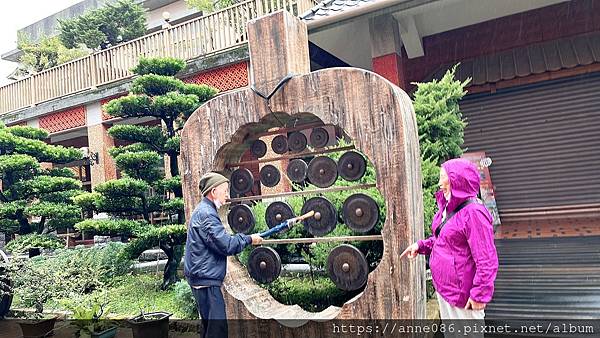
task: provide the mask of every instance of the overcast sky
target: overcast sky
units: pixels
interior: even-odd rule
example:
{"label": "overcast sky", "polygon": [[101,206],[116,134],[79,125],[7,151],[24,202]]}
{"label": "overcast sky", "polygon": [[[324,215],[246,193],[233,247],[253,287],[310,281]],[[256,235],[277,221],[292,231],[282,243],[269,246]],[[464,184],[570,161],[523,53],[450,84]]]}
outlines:
{"label": "overcast sky", "polygon": [[[50,15],[69,7],[74,4],[83,0],[17,0],[15,1],[2,1],[2,9],[0,12],[0,54],[3,54],[16,48],[17,30],[27,26]],[[6,78],[16,67],[16,63],[0,60],[0,86],[9,82]]]}

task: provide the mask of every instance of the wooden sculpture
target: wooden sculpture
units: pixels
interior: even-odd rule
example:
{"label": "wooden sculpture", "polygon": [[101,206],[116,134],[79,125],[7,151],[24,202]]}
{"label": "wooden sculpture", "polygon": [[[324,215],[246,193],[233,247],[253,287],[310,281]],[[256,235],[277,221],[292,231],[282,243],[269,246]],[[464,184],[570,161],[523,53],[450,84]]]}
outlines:
{"label": "wooden sculpture", "polygon": [[225,171],[226,164],[239,161],[240,157],[251,145],[252,135],[280,125],[280,121],[295,118],[300,122],[314,122],[315,118],[326,124],[337,125],[353,140],[356,148],[368,156],[377,170],[377,187],[384,197],[387,213],[382,232],[384,247],[383,258],[375,270],[370,273],[363,292],[339,308],[331,307],[319,313],[308,312],[295,305],[284,305],[278,302],[249,276],[247,270],[233,257],[229,257],[227,276],[224,283],[224,294],[229,319],[264,319],[253,325],[230,325],[229,332],[231,337],[323,337],[335,334],[319,327],[318,322],[334,319],[400,319],[425,318],[425,289],[424,266],[422,259],[400,261],[399,257],[404,248],[423,236],[423,214],[419,149],[416,121],[411,101],[406,93],[380,76],[369,71],[353,68],[333,68],[310,72],[307,29],[305,24],[287,12],[278,12],[250,22],[248,26],[252,88],[245,88],[223,94],[204,104],[189,118],[182,132],[181,151],[182,176],[186,215],[188,219],[201,198],[198,186],[200,176],[207,171]]}

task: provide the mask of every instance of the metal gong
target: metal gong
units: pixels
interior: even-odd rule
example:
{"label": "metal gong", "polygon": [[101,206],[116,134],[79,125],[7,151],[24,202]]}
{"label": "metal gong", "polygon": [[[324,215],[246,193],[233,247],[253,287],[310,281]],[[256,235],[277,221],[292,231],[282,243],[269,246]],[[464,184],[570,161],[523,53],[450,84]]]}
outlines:
{"label": "metal gong", "polygon": [[267,207],[265,217],[266,223],[269,228],[272,228],[276,226],[286,220],[295,217],[293,210],[289,204],[279,201],[277,201],[272,203]]}
{"label": "metal gong", "polygon": [[379,209],[377,204],[374,199],[367,195],[360,193],[349,196],[344,202],[342,210],[342,215],[345,224],[353,230],[363,233],[370,231],[376,225],[379,220]]}
{"label": "metal gong", "polygon": [[328,144],[329,140],[329,135],[326,129],[319,127],[312,129],[310,136],[310,145],[316,148],[320,148],[324,147]]}
{"label": "metal gong", "polygon": [[250,253],[247,266],[250,276],[258,282],[261,283],[270,283],[277,279],[281,271],[281,260],[279,255],[273,248],[267,247],[257,247]]}
{"label": "metal gong", "polygon": [[338,169],[339,175],[343,178],[348,181],[354,181],[358,180],[364,176],[366,169],[366,160],[362,155],[357,152],[353,151],[348,151],[341,156],[338,162]]}
{"label": "metal gong", "polygon": [[269,187],[273,187],[277,185],[280,181],[281,175],[279,171],[275,166],[269,164],[264,166],[263,166],[261,170],[260,171],[260,177],[261,183],[265,186]]}
{"label": "metal gong", "polygon": [[307,175],[310,182],[314,185],[321,188],[325,188],[330,186],[334,184],[338,176],[338,173],[336,163],[333,159],[325,156],[318,156],[311,160],[308,166],[308,171]]}
{"label": "metal gong", "polygon": [[363,253],[354,246],[347,244],[342,244],[333,249],[328,256],[327,265],[327,270],[330,278],[339,289],[350,291],[359,289],[365,285],[367,281],[369,270],[367,261]]}
{"label": "metal gong", "polygon": [[271,147],[274,152],[278,154],[283,154],[287,152],[288,150],[288,141],[286,136],[284,135],[279,135],[274,138],[273,139],[271,143]]}
{"label": "metal gong", "polygon": [[231,189],[237,194],[244,194],[252,190],[254,183],[254,179],[252,174],[249,169],[243,168],[238,168],[232,172],[231,177]]}
{"label": "metal gong", "polygon": [[263,157],[266,153],[267,151],[267,147],[265,142],[261,140],[255,140],[252,144],[251,146],[251,150],[252,154],[258,158],[259,158]]}
{"label": "metal gong", "polygon": [[298,131],[289,134],[288,138],[288,142],[289,148],[292,152],[299,152],[305,150],[307,145],[307,140],[306,136],[302,133]]}
{"label": "metal gong", "polygon": [[237,233],[250,234],[254,228],[255,224],[255,219],[251,209],[249,206],[243,204],[239,204],[231,207],[228,216],[228,222],[231,228]]}
{"label": "metal gong", "polygon": [[298,183],[302,182],[306,179],[307,175],[308,166],[304,160],[300,159],[295,159],[290,161],[288,165],[286,170],[288,178],[292,181]]}
{"label": "metal gong", "polygon": [[323,236],[331,232],[337,226],[337,210],[330,201],[323,197],[313,197],[305,202],[300,213],[305,214],[312,210],[316,211],[314,216],[303,221],[305,229],[314,236]]}

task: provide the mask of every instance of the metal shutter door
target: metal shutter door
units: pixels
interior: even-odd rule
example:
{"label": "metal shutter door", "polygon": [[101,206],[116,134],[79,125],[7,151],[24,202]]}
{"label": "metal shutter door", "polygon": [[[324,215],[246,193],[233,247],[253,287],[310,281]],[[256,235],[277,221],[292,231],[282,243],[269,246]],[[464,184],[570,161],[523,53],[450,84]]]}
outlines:
{"label": "metal shutter door", "polygon": [[489,172],[495,187],[497,204],[500,210],[575,205],[600,204],[600,73],[498,91],[493,94],[477,94],[466,96],[459,105],[468,123],[465,133],[465,145],[469,151],[484,151],[494,160]]}

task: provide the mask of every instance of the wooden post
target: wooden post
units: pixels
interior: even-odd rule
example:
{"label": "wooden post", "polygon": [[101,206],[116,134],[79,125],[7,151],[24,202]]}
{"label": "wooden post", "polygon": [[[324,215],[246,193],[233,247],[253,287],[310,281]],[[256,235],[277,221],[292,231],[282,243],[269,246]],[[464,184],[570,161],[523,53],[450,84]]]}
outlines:
{"label": "wooden post", "polygon": [[309,73],[308,41],[305,24],[285,12],[278,12],[249,23],[249,31],[252,83],[263,94],[270,94],[281,80],[291,73],[299,74],[287,82],[267,101],[250,88],[244,88],[221,95],[207,102],[191,115],[184,127],[181,139],[181,171],[186,215],[188,220],[201,197],[197,187],[202,174],[213,169],[228,173],[227,163],[240,162],[240,158],[255,137],[282,123],[308,124],[317,121],[338,126],[353,140],[356,149],[364,153],[377,169],[377,187],[385,198],[386,218],[382,231],[384,250],[380,264],[370,273],[364,291],[341,307],[331,307],[319,313],[307,312],[298,306],[284,305],[278,302],[263,288],[257,285],[234,256],[229,258],[224,290],[228,319],[263,319],[230,325],[229,337],[338,337],[326,320],[353,319],[406,319],[425,318],[425,265],[423,257],[412,260],[399,260],[400,253],[410,244],[423,237],[423,215],[420,159],[416,120],[411,101],[406,93],[377,74],[362,69],[350,68],[331,68]]}
{"label": "wooden post", "polygon": [[302,75],[310,73],[310,63],[308,47],[308,36],[305,24],[285,11],[280,11],[270,15],[250,21],[248,25],[248,31],[251,73],[251,84],[259,91],[265,95],[270,94],[281,80],[290,75]]}
{"label": "wooden post", "polygon": [[36,74],[30,76],[30,90],[31,91],[30,95],[30,99],[31,101],[29,106],[32,107],[34,107],[37,102],[36,103],[37,98],[36,91],[38,89],[35,84],[35,82]]}

